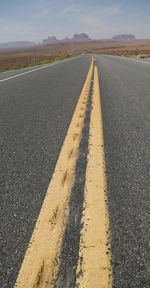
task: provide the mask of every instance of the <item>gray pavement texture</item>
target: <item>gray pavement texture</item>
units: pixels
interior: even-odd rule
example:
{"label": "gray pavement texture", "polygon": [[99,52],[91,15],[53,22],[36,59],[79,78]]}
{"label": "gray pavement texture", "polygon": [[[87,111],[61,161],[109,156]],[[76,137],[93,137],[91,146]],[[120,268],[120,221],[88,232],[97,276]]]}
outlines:
{"label": "gray pavement texture", "polygon": [[[0,203],[1,207],[0,214],[0,223],[1,235],[0,241],[2,254],[0,258],[0,288],[12,288],[14,284],[36,221],[53,172],[78,99],[82,89],[90,64],[90,55],[76,58],[5,82],[0,82]],[[140,62],[136,60],[104,55],[96,55],[100,80],[105,152],[108,202],[110,221],[113,279],[113,288],[150,288],[150,282],[150,144],[150,64]],[[0,79],[20,73],[15,71],[1,75]],[[82,208],[80,200],[74,197],[72,204]],[[64,249],[65,261],[70,261],[74,251],[67,255]],[[86,138],[80,150],[81,154],[86,151]],[[62,275],[70,273],[64,269]],[[79,167],[87,164],[80,163],[79,158]],[[86,129],[85,138],[89,135]],[[80,183],[76,182],[80,191]],[[79,176],[82,169],[77,172]],[[83,202],[83,193],[81,198]]]}
{"label": "gray pavement texture", "polygon": [[110,221],[111,234],[112,256],[113,273],[114,283],[113,287],[118,288],[150,288],[150,65],[122,58],[109,56],[97,56],[101,90],[102,111],[103,117],[104,141],[108,191],[108,198]]}
{"label": "gray pavement texture", "polygon": [[[37,71],[35,70],[40,70],[51,67],[52,69],[52,66],[59,65],[61,63],[67,62],[72,60],[72,58],[67,58],[69,59],[65,59],[60,61],[55,61],[47,64],[41,65],[37,65],[29,67],[23,68],[20,69],[7,71],[0,73],[0,83],[1,81],[1,80],[11,77],[18,75],[22,73],[27,73],[34,70]],[[77,59],[81,57],[80,55],[75,58]]]}
{"label": "gray pavement texture", "polygon": [[[91,56],[84,56],[69,60],[48,68],[0,83],[0,185],[0,228],[1,232],[0,241],[1,246],[0,269],[0,287],[13,287],[35,224],[45,195],[59,155],[60,150],[62,146],[79,97],[90,66]],[[16,75],[16,70],[13,74]]]}

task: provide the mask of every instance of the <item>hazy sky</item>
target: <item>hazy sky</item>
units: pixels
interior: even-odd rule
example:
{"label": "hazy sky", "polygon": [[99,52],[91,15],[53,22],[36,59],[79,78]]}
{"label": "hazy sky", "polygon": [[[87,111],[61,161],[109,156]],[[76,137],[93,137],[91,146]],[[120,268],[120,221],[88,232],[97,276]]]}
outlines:
{"label": "hazy sky", "polygon": [[150,38],[150,0],[104,0],[106,1],[98,0],[0,0],[0,42],[4,42],[20,40],[40,41],[49,36],[55,35],[60,39],[66,36],[70,37],[75,33],[85,32],[92,38],[98,39],[111,37],[115,34],[124,33],[133,33],[138,38]]}

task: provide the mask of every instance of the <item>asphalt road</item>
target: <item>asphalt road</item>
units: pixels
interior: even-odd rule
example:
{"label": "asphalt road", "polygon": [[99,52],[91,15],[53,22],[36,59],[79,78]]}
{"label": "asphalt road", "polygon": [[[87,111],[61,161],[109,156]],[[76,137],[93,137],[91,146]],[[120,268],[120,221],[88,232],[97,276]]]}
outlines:
{"label": "asphalt road", "polygon": [[150,63],[142,63],[135,60],[109,56],[96,56],[99,69],[102,102],[104,142],[107,176],[109,212],[110,219],[112,255],[114,286],[116,288],[150,288]]}
{"label": "asphalt road", "polygon": [[[1,234],[2,255],[0,259],[1,278],[0,283],[2,288],[11,288],[14,284],[36,221],[61,148],[69,126],[75,107],[83,86],[90,64],[90,56],[86,55],[23,75],[0,83],[0,176]],[[112,264],[114,284],[113,288],[150,288],[150,282],[150,172],[150,63],[112,56],[98,55],[95,60],[99,70],[103,121],[105,158],[106,164],[107,188],[111,238]],[[0,81],[21,73],[19,71],[0,74]]]}
{"label": "asphalt road", "polygon": [[[0,83],[0,185],[0,202],[1,208],[0,212],[1,238],[1,252],[0,263],[1,273],[0,285],[2,288],[7,287],[13,287],[37,218],[54,169],[75,108],[83,86],[90,65],[91,57],[87,56],[69,60],[47,68],[15,78]],[[20,71],[2,74],[2,79],[18,74]]]}

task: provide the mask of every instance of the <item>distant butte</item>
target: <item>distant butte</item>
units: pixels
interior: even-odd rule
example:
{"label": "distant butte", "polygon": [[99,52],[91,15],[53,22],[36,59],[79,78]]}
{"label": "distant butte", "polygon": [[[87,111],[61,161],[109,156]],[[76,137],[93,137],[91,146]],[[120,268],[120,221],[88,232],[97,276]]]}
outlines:
{"label": "distant butte", "polygon": [[48,38],[43,40],[43,44],[51,44],[61,42],[78,42],[91,41],[91,40],[87,34],[83,33],[79,34],[74,34],[73,38],[71,38],[65,37],[64,39],[60,40],[58,40],[55,36],[49,37]]}
{"label": "distant butte", "polygon": [[117,41],[122,41],[131,40],[135,40],[136,39],[134,35],[132,34],[121,34],[119,35],[115,35],[112,39],[112,40]]}
{"label": "distant butte", "polygon": [[[48,38],[43,40],[42,42],[38,44],[34,42],[26,41],[18,41],[6,43],[0,43],[0,49],[15,48],[27,47],[31,46],[42,45],[62,43],[73,42],[81,42],[100,41],[105,41],[102,39],[96,40],[92,39],[85,33],[81,33],[79,34],[73,34],[75,35],[71,38],[65,37],[65,38],[60,40],[55,37],[57,36],[51,36],[53,37],[48,36]],[[130,40],[134,40],[136,39],[134,35],[132,34],[121,34],[113,36],[111,39],[107,39],[107,40],[112,41],[119,41],[121,42]]]}

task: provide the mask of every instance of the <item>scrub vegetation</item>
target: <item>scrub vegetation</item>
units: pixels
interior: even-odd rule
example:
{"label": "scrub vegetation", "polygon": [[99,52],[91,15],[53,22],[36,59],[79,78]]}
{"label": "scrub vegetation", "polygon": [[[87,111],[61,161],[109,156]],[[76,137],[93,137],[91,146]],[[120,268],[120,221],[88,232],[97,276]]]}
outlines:
{"label": "scrub vegetation", "polygon": [[[131,40],[119,42],[120,41],[104,40],[99,40],[95,41],[91,41],[83,42],[72,42],[60,43],[43,45],[36,45],[36,65],[46,64],[51,62],[60,60],[75,56],[79,54],[85,53],[96,54],[106,54],[123,56],[130,57],[146,58],[150,58],[150,40]],[[25,47],[27,48],[0,49],[0,72],[28,67],[33,66],[34,64],[34,47]]]}

